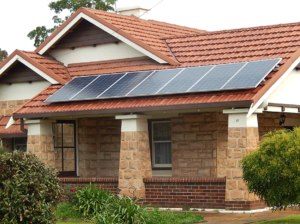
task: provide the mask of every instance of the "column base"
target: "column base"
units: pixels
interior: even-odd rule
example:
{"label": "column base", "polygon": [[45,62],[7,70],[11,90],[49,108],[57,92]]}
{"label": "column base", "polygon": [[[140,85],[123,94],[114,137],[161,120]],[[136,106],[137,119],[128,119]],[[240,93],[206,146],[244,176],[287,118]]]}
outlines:
{"label": "column base", "polygon": [[254,201],[225,201],[225,209],[228,210],[249,210],[262,209],[267,207],[267,205],[263,202],[265,201],[256,200]]}

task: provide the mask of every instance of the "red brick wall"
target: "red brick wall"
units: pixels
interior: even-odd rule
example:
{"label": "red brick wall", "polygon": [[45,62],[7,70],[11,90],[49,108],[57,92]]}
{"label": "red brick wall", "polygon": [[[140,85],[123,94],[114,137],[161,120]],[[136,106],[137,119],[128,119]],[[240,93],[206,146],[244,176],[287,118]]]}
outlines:
{"label": "red brick wall", "polygon": [[113,193],[116,194],[119,192],[118,187],[118,178],[112,177],[114,178],[83,178],[77,177],[79,178],[59,178],[61,183],[62,183],[62,186],[69,186],[67,185],[74,187],[84,187],[90,184],[90,183],[97,186],[102,188],[108,190]]}
{"label": "red brick wall", "polygon": [[225,209],[225,186],[226,178],[184,178],[178,177],[174,178],[170,177],[170,178],[155,177],[153,178],[144,178],[144,181],[146,189],[146,198],[141,200],[140,200],[144,205],[151,204],[151,206],[167,207],[176,208],[182,208],[185,204],[193,208],[202,208]]}
{"label": "red brick wall", "polygon": [[267,205],[262,201],[257,200],[253,201],[226,201],[225,204],[225,209],[228,210],[246,210],[263,209],[267,207]]}

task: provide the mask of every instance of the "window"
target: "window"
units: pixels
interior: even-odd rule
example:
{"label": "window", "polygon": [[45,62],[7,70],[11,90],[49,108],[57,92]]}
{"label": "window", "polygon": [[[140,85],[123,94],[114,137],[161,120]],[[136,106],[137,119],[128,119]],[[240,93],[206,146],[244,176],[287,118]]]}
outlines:
{"label": "window", "polygon": [[24,138],[14,138],[12,139],[13,143],[13,150],[19,150],[25,152],[27,151],[27,139],[26,137]]}
{"label": "window", "polygon": [[163,120],[165,121],[159,120],[161,121],[151,121],[151,129],[150,134],[151,138],[152,160],[152,167],[155,168],[171,168],[172,162],[172,158],[171,137],[171,125],[169,120]]}
{"label": "window", "polygon": [[64,120],[62,121],[58,121],[55,123],[53,123],[53,136],[54,140],[55,160],[55,168],[59,171],[59,175],[60,177],[67,176],[76,176],[76,148],[75,121]]}

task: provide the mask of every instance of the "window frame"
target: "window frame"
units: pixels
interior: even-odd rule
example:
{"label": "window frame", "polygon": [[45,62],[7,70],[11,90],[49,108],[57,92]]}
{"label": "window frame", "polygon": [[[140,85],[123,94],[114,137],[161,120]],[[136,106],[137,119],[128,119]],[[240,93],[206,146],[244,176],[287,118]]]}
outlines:
{"label": "window frame", "polygon": [[172,170],[172,162],[169,164],[156,164],[155,161],[155,143],[166,142],[170,142],[171,146],[171,162],[172,160],[172,135],[171,133],[170,140],[166,141],[154,141],[153,138],[153,130],[154,132],[153,124],[156,123],[165,123],[167,122],[171,124],[171,120],[169,119],[150,119],[152,120],[148,120],[148,124],[149,140],[151,158],[151,162],[152,170]]}
{"label": "window frame", "polygon": [[[74,148],[74,163],[75,167],[73,168],[76,170],[72,171],[64,171],[58,172],[58,177],[77,177],[77,168],[78,170],[77,161],[77,135],[76,137],[77,124],[76,120],[57,120],[56,122],[52,123],[53,131],[53,139],[54,153],[56,149],[62,149],[62,170],[64,166],[63,151],[64,148]],[[59,123],[64,124],[73,124],[74,126],[74,147],[70,147],[70,146],[63,147],[63,132],[62,133],[62,146],[55,146],[55,138],[54,125]],[[63,130],[63,126],[62,125],[62,130]]]}

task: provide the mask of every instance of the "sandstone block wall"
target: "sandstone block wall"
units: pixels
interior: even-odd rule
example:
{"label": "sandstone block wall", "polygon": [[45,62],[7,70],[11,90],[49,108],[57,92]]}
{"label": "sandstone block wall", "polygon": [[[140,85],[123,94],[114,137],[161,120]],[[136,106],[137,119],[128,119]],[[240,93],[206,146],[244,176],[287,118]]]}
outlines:
{"label": "sandstone block wall", "polygon": [[14,111],[24,104],[29,100],[27,99],[23,100],[16,100],[4,101],[0,101],[0,115],[9,116],[11,116],[13,112]]}
{"label": "sandstone block wall", "polygon": [[257,149],[259,143],[258,128],[256,127],[246,127],[242,128],[229,128],[228,142],[228,146],[227,153],[228,159],[227,161],[228,165],[226,179],[226,201],[253,201],[258,200],[258,197],[253,194],[248,194],[247,187],[244,182],[242,178],[243,173],[240,167],[240,160],[251,152]]}
{"label": "sandstone block wall", "polygon": [[78,119],[78,149],[79,169],[79,173],[81,177],[118,177],[119,173],[120,142],[121,142],[121,120],[115,120],[114,117],[106,117],[104,118],[84,118]]}
{"label": "sandstone block wall", "polygon": [[222,177],[226,176],[227,157],[226,152],[227,152],[228,130],[228,116],[219,112],[207,112],[203,113],[191,113],[181,114],[177,117],[171,119],[172,143],[172,177]]}
{"label": "sandstone block wall", "polygon": [[138,198],[145,197],[145,188],[143,178],[152,177],[152,172],[150,155],[149,140],[148,132],[141,132],[122,132],[121,137],[120,159],[119,182],[120,193],[129,196]]}
{"label": "sandstone block wall", "polygon": [[28,135],[27,142],[27,151],[34,154],[46,164],[52,166],[54,169],[55,167],[55,157],[53,140],[53,136],[51,135]]}

